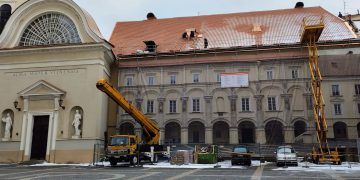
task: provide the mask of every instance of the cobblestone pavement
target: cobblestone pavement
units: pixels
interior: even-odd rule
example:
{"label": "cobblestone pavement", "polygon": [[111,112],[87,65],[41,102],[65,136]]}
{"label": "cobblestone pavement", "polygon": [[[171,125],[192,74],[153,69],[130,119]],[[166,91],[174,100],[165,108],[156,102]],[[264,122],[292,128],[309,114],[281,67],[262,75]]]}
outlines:
{"label": "cobblestone pavement", "polygon": [[87,167],[65,166],[51,166],[35,167],[19,165],[4,165],[0,166],[0,179],[3,180],[15,179],[34,180],[40,180],[49,179],[53,180],[74,179],[85,179],[89,180],[94,179],[103,179],[107,180],[118,179],[137,180],[137,179],[166,180],[186,179],[197,180],[222,179],[274,179],[278,180],[287,179],[336,179],[340,180],[347,179],[360,179],[360,171],[350,170],[332,170],[312,171],[304,169],[303,171],[290,171],[285,169],[283,170],[273,170],[278,168],[272,164],[260,167],[245,167],[241,169],[220,169],[216,168],[212,169],[181,169],[159,168],[127,167]]}

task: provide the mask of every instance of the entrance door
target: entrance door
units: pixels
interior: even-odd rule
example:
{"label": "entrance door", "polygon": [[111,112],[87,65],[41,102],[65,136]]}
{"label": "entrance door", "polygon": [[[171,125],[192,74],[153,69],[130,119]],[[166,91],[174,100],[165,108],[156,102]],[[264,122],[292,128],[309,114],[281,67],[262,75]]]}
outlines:
{"label": "entrance door", "polygon": [[46,116],[34,116],[33,136],[32,139],[31,155],[31,159],[40,160],[45,160],[47,147],[48,132],[49,124],[49,117],[48,115]]}
{"label": "entrance door", "polygon": [[193,143],[199,143],[199,132],[198,131],[194,131],[193,134]]}
{"label": "entrance door", "polygon": [[242,131],[242,143],[254,143],[254,136],[253,138],[254,133],[252,128],[243,128]]}

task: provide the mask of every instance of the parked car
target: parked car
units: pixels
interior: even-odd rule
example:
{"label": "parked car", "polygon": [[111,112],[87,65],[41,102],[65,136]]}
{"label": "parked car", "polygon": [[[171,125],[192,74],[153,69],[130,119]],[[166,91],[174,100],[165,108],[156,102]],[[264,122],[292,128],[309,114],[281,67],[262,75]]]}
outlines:
{"label": "parked car", "polygon": [[276,158],[276,164],[277,166],[286,165],[293,165],[298,166],[297,155],[296,151],[295,150],[292,146],[287,145],[285,146],[281,146],[277,147],[276,152],[275,150]]}
{"label": "parked car", "polygon": [[235,146],[233,149],[232,153],[231,164],[233,165],[242,164],[250,166],[251,164],[251,153],[246,146]]}

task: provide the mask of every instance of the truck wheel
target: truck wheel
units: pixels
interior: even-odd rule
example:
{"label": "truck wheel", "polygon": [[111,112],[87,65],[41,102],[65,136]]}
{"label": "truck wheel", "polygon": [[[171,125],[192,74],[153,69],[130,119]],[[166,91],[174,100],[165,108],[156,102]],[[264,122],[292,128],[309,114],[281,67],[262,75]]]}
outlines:
{"label": "truck wheel", "polygon": [[117,163],[116,159],[112,158],[110,158],[109,160],[110,162],[111,167],[112,166],[116,166],[117,164]]}
{"label": "truck wheel", "polygon": [[134,165],[138,164],[138,160],[137,156],[134,156],[130,157],[130,164],[133,165]]}

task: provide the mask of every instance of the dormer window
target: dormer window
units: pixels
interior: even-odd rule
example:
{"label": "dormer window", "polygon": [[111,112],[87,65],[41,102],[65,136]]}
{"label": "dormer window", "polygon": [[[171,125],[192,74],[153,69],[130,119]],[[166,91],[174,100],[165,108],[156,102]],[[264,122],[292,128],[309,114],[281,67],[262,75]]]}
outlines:
{"label": "dormer window", "polygon": [[144,42],[146,46],[146,47],[145,51],[152,52],[156,52],[156,49],[158,45],[153,41],[151,40],[149,41],[144,41]]}
{"label": "dormer window", "polygon": [[188,28],[190,29],[186,29],[184,33],[182,34],[182,38],[185,39],[190,39],[195,37],[197,32],[196,33],[196,29],[194,28]]}

